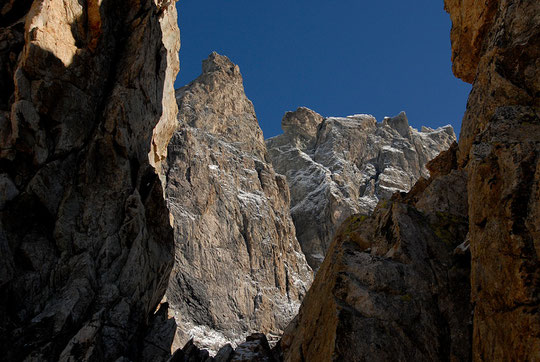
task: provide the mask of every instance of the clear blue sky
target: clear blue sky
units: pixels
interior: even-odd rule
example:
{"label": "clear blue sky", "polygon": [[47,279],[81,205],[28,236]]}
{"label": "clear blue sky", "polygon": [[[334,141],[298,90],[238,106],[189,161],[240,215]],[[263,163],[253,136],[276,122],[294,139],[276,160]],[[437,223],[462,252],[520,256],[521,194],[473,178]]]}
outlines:
{"label": "clear blue sky", "polygon": [[357,113],[373,114],[378,120],[406,111],[411,125],[418,128],[422,125],[433,127],[451,124],[458,134],[470,86],[454,77],[451,70],[451,56],[449,35],[451,23],[443,7],[443,0],[417,0],[413,1],[393,0],[380,1],[336,0],[261,1],[257,0],[180,0],[177,4],[182,45],[180,53],[181,68],[176,84],[177,89],[195,79],[201,73],[201,61],[214,51],[227,56],[240,66],[247,95],[253,101],[260,124],[266,138],[281,133],[280,121],[285,112],[304,105],[326,116],[344,116]]}

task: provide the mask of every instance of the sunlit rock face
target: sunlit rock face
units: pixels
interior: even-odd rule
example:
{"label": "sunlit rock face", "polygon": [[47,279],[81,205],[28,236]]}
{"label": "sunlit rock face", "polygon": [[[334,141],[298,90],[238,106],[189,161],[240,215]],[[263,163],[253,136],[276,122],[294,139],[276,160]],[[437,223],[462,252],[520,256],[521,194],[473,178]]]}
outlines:
{"label": "sunlit rock face", "polygon": [[[473,357],[477,360],[536,360],[540,354],[540,315],[538,311],[540,300],[540,125],[540,3],[536,1],[511,2],[501,1],[472,2],[446,0],[446,7],[453,21],[452,46],[455,66],[466,70],[455,74],[473,84],[463,121],[460,143],[460,162],[468,171],[470,240],[472,260],[471,283],[471,297],[475,306],[474,319]],[[475,39],[474,57],[470,61],[467,49],[472,34]],[[483,14],[472,18],[469,12]]]}
{"label": "sunlit rock face", "polygon": [[360,115],[324,118],[315,112],[305,108],[300,108],[296,111],[286,113],[282,121],[283,134],[266,140],[270,157],[276,171],[286,176],[291,192],[291,212],[297,231],[297,237],[309,263],[314,268],[318,268],[323,259],[337,228],[350,215],[359,213],[368,215],[372,212],[380,199],[387,199],[395,192],[408,191],[420,177],[429,177],[425,164],[451,145],[456,139],[451,125],[434,130],[424,126],[420,132],[410,127],[404,111],[394,118],[387,118],[378,123],[371,115]]}
{"label": "sunlit rock face", "polygon": [[179,348],[193,336],[195,344],[216,351],[227,342],[240,342],[248,334],[255,331],[277,336],[296,314],[299,304],[311,282],[312,275],[299,246],[289,211],[289,190],[284,176],[276,174],[268,159],[265,143],[252,104],[245,95],[239,68],[226,57],[213,53],[203,64],[203,74],[189,85],[177,91],[179,110],[179,126],[169,146],[166,170],[167,180],[166,195],[174,222],[176,250],[175,263],[167,294],[178,324],[177,344]]}
{"label": "sunlit rock face", "polygon": [[455,76],[469,83],[473,82],[476,76],[476,71],[478,63],[484,51],[483,47],[485,39],[491,28],[498,10],[498,0],[492,0],[480,2],[472,0],[445,0],[445,10],[449,12],[452,23],[451,37],[452,49],[452,68]]}
{"label": "sunlit rock face", "polygon": [[[87,361],[143,360],[147,345],[145,341],[157,307],[164,294],[173,261],[173,235],[162,187],[156,172],[163,154],[162,145],[166,145],[176,124],[176,105],[173,84],[178,68],[179,34],[174,3],[157,1],[104,1],[45,0],[41,1],[8,1],[1,4],[0,31],[0,140],[0,344],[4,360]],[[162,356],[154,355],[151,360],[159,360]]]}

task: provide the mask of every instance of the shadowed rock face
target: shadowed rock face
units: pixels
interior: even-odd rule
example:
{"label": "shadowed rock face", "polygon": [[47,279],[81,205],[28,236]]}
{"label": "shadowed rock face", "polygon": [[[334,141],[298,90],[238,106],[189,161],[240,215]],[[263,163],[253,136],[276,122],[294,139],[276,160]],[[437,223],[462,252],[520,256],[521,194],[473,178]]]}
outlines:
{"label": "shadowed rock face", "polygon": [[145,334],[154,312],[164,293],[173,261],[173,237],[162,187],[156,172],[176,121],[173,84],[178,68],[179,37],[174,3],[157,1],[76,1],[7,1],[0,10],[1,65],[0,86],[0,250],[0,344],[6,360],[95,360],[112,361],[122,357],[140,360],[145,346]]}
{"label": "shadowed rock face", "polygon": [[380,199],[387,199],[395,192],[409,190],[419,177],[429,177],[425,164],[456,141],[452,127],[448,126],[435,130],[423,127],[421,133],[410,127],[404,112],[393,118],[386,118],[379,124],[371,115],[355,115],[344,118],[336,117],[325,118],[306,108],[300,108],[294,112],[287,112],[282,121],[283,134],[267,140],[271,160],[277,172],[286,175],[291,191],[291,213],[296,227],[298,239],[309,263],[315,269],[319,267],[338,227],[346,218],[355,213],[371,214]]}
{"label": "shadowed rock face", "polygon": [[474,357],[478,360],[534,360],[540,356],[540,315],[538,311],[540,290],[540,264],[538,258],[540,250],[540,119],[538,111],[527,106],[498,107],[486,130],[476,137],[470,154],[469,175],[470,234],[472,261],[471,285],[472,289],[472,300],[475,304],[474,325]]}
{"label": "shadowed rock face", "polygon": [[265,335],[260,333],[255,333],[246,337],[246,340],[234,348],[229,344],[224,345],[212,358],[207,350],[198,348],[191,339],[182,349],[177,349],[168,362],[276,362],[281,361],[279,351],[275,349],[271,349]]}
{"label": "shadowed rock face", "polygon": [[238,342],[254,331],[278,335],[296,314],[299,304],[311,282],[311,271],[300,249],[289,212],[289,190],[284,176],[276,174],[267,159],[266,147],[251,103],[245,95],[239,68],[226,57],[213,53],[203,64],[203,74],[189,85],[177,91],[180,125],[169,146],[166,172],[167,176],[166,195],[174,221],[176,249],[176,261],[167,293],[179,327],[177,345],[181,346],[193,336],[197,345],[216,351],[226,342]]}
{"label": "shadowed rock face", "polygon": [[[452,171],[434,180],[422,180],[405,198],[395,194],[392,200],[379,203],[371,217],[355,215],[347,219],[340,227],[295,320],[287,329],[281,341],[285,361],[335,360],[358,361],[412,360],[416,361],[455,360],[470,360],[470,328],[472,307],[469,302],[469,255],[456,252],[456,248],[465,241],[467,232],[466,177],[463,171]],[[455,152],[455,147],[447,153]]]}

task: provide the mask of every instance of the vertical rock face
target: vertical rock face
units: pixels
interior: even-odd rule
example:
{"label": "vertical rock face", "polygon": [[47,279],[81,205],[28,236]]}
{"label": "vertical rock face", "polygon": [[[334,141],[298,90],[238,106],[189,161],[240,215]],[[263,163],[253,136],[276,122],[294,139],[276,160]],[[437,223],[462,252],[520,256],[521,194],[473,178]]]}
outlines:
{"label": "vertical rock face", "polygon": [[282,121],[283,134],[267,140],[271,160],[277,172],[286,175],[291,191],[291,213],[296,227],[298,239],[309,263],[314,269],[319,267],[338,227],[348,217],[355,213],[371,214],[380,199],[387,199],[396,191],[408,191],[420,176],[428,177],[426,163],[455,142],[455,136],[452,127],[448,126],[435,130],[423,127],[421,133],[410,127],[404,111],[394,118],[386,118],[379,124],[371,115],[357,115],[344,118],[333,117],[325,118],[306,108],[300,108],[296,111],[286,113]]}
{"label": "vertical rock face", "polygon": [[540,315],[538,311],[540,299],[540,218],[540,3],[536,1],[490,1],[472,4],[475,13],[484,13],[479,19],[465,16],[466,1],[446,1],[446,7],[454,21],[453,26],[453,53],[461,53],[469,39],[460,34],[470,33],[471,29],[483,28],[475,41],[477,45],[473,59],[469,60],[465,54],[455,59],[455,66],[465,70],[455,74],[469,81],[474,80],[465,115],[460,140],[460,162],[469,170],[468,184],[472,264],[471,279],[472,300],[475,306],[473,355],[476,360],[536,360],[540,354]]}
{"label": "vertical rock face", "polygon": [[538,257],[540,250],[540,120],[538,111],[527,107],[514,106],[499,108],[490,120],[488,128],[477,137],[471,151],[469,184],[470,230],[472,261],[471,285],[472,289],[472,300],[475,305],[474,322],[474,355],[477,360],[536,360],[540,355],[540,315],[539,311],[540,287],[540,265]]}
{"label": "vertical rock face", "polygon": [[[476,136],[487,128],[498,107],[521,105],[538,107],[539,102],[540,72],[538,62],[539,51],[538,40],[538,2],[527,1],[517,6],[508,1],[492,1],[479,2],[460,0],[447,0],[445,5],[453,21],[452,32],[452,50],[455,76],[473,84],[462,124],[460,139],[460,154],[461,164],[465,164],[468,160],[470,148]],[[475,49],[471,49],[470,39],[473,35]],[[475,18],[469,14],[478,14]]]}
{"label": "vertical rock face", "polygon": [[284,176],[276,174],[267,159],[267,152],[252,104],[245,95],[239,68],[226,57],[213,53],[203,64],[203,74],[189,85],[177,91],[180,125],[172,139],[168,150],[166,195],[174,221],[176,249],[176,260],[167,293],[168,300],[176,314],[179,342],[183,344],[193,336],[198,345],[216,350],[227,341],[238,342],[253,330],[278,335],[296,313],[299,303],[311,283],[311,271],[300,249],[289,212],[289,190]]}
{"label": "vertical rock face", "polygon": [[[467,232],[466,175],[463,171],[452,170],[436,179],[422,180],[406,197],[395,195],[392,200],[379,203],[371,217],[356,215],[349,218],[341,225],[294,322],[287,329],[281,341],[285,361],[338,360],[351,361],[364,360],[369,361],[406,360],[423,361],[446,360],[466,361],[470,359],[470,328],[472,307],[469,302],[469,255],[460,254],[458,247],[465,242]],[[446,153],[446,162],[454,160],[454,148]]]}
{"label": "vertical rock face", "polygon": [[449,12],[452,23],[451,37],[452,49],[452,65],[455,76],[469,83],[474,81],[476,74],[476,69],[484,49],[484,41],[489,31],[497,12],[498,0],[489,0],[481,3],[473,0],[445,0],[445,9]]}
{"label": "vertical rock face", "polygon": [[122,356],[132,359],[141,359],[146,327],[164,293],[173,261],[173,237],[162,187],[156,172],[176,121],[173,82],[178,69],[179,36],[174,2],[150,1],[96,1],[45,0],[41,1],[9,1],[1,6],[0,35],[0,136],[1,140],[0,161],[0,344],[6,360],[116,360]]}

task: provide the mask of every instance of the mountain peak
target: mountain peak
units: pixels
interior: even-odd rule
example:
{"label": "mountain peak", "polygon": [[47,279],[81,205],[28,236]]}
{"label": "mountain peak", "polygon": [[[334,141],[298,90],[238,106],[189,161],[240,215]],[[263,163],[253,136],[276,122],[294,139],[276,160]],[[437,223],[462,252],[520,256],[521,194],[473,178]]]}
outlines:
{"label": "mountain peak", "polygon": [[227,56],[221,55],[214,51],[208,56],[208,58],[202,61],[202,70],[203,74],[215,72],[225,72],[231,75],[236,76],[240,76],[240,71],[239,67],[232,62]]}

